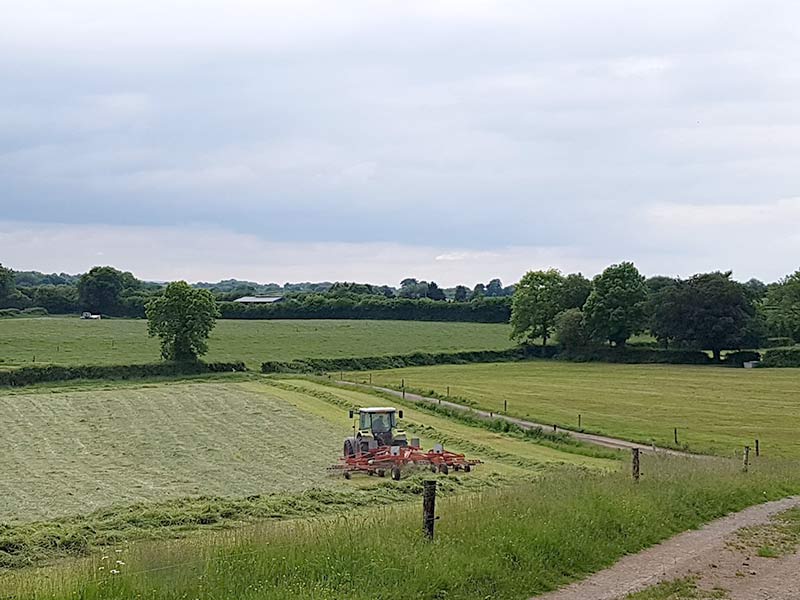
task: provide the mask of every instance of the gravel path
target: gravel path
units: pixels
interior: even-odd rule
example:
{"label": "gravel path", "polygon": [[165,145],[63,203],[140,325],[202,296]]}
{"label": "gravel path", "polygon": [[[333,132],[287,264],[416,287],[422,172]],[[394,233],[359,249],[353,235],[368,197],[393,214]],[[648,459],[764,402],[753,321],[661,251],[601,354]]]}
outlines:
{"label": "gravel path", "polygon": [[[530,429],[539,428],[545,430],[552,430],[554,426],[535,422],[505,415],[477,409],[450,401],[415,394],[378,386],[345,381],[339,381],[336,383],[379,391],[413,402],[436,404],[449,408],[468,412],[474,416],[487,419],[500,419],[516,425],[523,429]],[[558,429],[558,432],[566,434],[579,441],[590,444],[612,449],[627,450],[638,448],[643,452],[655,452],[668,455],[681,456],[702,457],[704,456],[675,450],[637,443],[607,436],[586,433],[565,429]]]}
{"label": "gravel path", "polygon": [[744,551],[734,550],[728,547],[727,540],[741,528],[767,524],[774,515],[800,505],[800,495],[790,498],[758,505],[719,519],[699,529],[680,534],[656,546],[622,559],[611,567],[595,574],[586,579],[551,593],[536,597],[536,600],[618,600],[630,593],[642,590],[662,582],[697,575],[700,587],[707,589],[719,587],[729,591],[731,600],[798,600],[800,596],[800,580],[796,577],[800,570],[800,555],[796,554],[780,559],[772,559],[751,557]]}

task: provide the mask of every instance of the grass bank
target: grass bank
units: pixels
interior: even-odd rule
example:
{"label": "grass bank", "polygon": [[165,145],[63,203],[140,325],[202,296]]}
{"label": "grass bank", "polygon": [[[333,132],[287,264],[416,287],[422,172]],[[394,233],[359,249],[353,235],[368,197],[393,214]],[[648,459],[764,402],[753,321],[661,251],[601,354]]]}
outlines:
{"label": "grass bank", "polygon": [[47,571],[22,572],[2,582],[13,598],[139,598],[160,599],[195,598],[279,599],[298,597],[315,600],[350,599],[367,600],[409,598],[458,600],[479,598],[510,599],[548,591],[607,566],[625,554],[635,552],[679,532],[753,504],[800,492],[800,473],[795,465],[779,462],[757,462],[746,475],[732,462],[645,458],[643,480],[635,485],[622,472],[603,475],[570,471],[515,488],[442,499],[438,504],[437,538],[432,543],[421,539],[419,506],[349,513],[335,520],[309,520],[183,541],[169,545],[121,547],[119,553]]}

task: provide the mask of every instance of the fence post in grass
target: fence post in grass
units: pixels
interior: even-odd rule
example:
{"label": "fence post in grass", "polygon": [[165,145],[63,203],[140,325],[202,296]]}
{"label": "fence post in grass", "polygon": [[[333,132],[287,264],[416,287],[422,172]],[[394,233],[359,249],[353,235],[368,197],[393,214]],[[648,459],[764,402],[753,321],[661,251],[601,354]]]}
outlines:
{"label": "fence post in grass", "polygon": [[553,424],[553,432],[556,433],[557,433],[557,425],[555,424]]}
{"label": "fence post in grass", "polygon": [[425,480],[423,483],[423,528],[424,534],[427,539],[432,540],[434,536],[435,510],[436,484],[436,480]]}
{"label": "fence post in grass", "polygon": [[750,446],[745,446],[744,449],[744,458],[743,467],[744,473],[748,471],[749,464]]}
{"label": "fence post in grass", "polygon": [[449,398],[450,396],[450,386],[447,386],[446,390],[446,397]]}
{"label": "fence post in grass", "polygon": [[581,419],[581,415],[579,412],[578,417],[578,428],[580,431],[581,427],[581,423],[582,417]]}
{"label": "fence post in grass", "polygon": [[504,399],[504,413],[507,413],[507,399]]}
{"label": "fence post in grass", "polygon": [[632,474],[634,481],[638,482],[640,477],[640,448],[632,448]]}
{"label": "fence post in grass", "polygon": [[372,385],[372,373],[369,373],[369,384]]}
{"label": "fence post in grass", "polygon": [[678,445],[678,429],[676,428],[674,428],[674,441],[675,445]]}
{"label": "fence post in grass", "polygon": [[404,378],[402,379],[401,380],[402,398],[405,399],[405,383]]}
{"label": "fence post in grass", "polygon": [[755,456],[758,457],[760,456],[760,450],[759,439],[755,439]]}

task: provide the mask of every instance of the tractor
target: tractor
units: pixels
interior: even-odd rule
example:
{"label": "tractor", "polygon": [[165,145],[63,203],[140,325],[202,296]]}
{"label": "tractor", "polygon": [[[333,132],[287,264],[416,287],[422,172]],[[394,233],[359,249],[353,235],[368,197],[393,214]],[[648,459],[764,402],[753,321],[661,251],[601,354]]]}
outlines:
{"label": "tractor", "polygon": [[[358,409],[358,420],[353,422],[353,436],[345,439],[343,453],[345,458],[354,456],[358,453],[365,453],[376,449],[382,446],[403,447],[408,445],[408,440],[404,431],[398,429],[398,418],[403,419],[403,411],[390,407],[370,407]],[[349,414],[351,421],[355,416],[355,411],[350,409]]]}

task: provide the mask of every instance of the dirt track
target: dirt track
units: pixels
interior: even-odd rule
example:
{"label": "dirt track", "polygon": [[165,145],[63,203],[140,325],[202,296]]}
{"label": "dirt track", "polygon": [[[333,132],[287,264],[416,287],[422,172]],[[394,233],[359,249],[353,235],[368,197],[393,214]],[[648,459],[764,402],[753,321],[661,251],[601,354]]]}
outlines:
{"label": "dirt track", "polygon": [[658,583],[695,575],[702,589],[722,588],[727,591],[731,600],[800,600],[800,579],[796,576],[800,569],[800,553],[778,559],[752,557],[750,552],[729,548],[727,542],[741,528],[769,523],[771,516],[800,505],[800,495],[790,498],[758,505],[719,519],[697,530],[680,534],[654,547],[624,558],[611,567],[558,591],[535,597],[538,600],[618,600],[630,593],[645,589]]}

